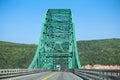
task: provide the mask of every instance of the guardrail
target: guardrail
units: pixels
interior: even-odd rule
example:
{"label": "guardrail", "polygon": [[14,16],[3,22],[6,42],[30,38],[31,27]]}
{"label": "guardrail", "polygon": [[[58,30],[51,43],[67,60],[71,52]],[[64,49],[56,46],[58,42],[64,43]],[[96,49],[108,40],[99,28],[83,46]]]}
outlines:
{"label": "guardrail", "polygon": [[72,72],[85,80],[120,80],[120,70],[108,70],[94,69],[71,69],[70,72]]}
{"label": "guardrail", "polygon": [[50,70],[38,69],[0,69],[0,79],[2,79],[14,77],[25,75],[27,75],[37,73],[48,71]]}

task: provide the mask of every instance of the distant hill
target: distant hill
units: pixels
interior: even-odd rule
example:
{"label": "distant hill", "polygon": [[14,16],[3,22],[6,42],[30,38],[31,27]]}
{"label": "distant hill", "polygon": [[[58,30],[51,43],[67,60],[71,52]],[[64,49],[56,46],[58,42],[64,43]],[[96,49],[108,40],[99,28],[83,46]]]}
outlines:
{"label": "distant hill", "polygon": [[27,68],[29,64],[30,64],[32,59],[33,59],[34,54],[36,50],[37,45],[31,44],[20,44],[16,43],[6,42],[0,41],[0,68]]}
{"label": "distant hill", "polygon": [[[77,41],[78,48],[80,60],[82,65],[86,65],[89,64],[93,65],[95,64],[112,65],[120,65],[120,39],[106,39],[102,40],[97,40],[81,41]],[[31,62],[35,53],[37,46],[38,45],[32,44],[23,44],[8,42],[0,41],[0,69],[7,68],[27,68]]]}
{"label": "distant hill", "polygon": [[82,65],[90,64],[91,65],[97,64],[108,65],[120,65],[120,39],[105,39],[103,40],[96,40],[82,41],[78,41],[77,43],[78,45],[79,55],[81,62]]}

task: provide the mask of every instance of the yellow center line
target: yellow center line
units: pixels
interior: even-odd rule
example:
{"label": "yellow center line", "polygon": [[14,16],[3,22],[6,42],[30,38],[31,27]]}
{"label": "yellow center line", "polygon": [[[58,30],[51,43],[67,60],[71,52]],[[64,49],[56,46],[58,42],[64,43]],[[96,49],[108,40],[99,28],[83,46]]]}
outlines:
{"label": "yellow center line", "polygon": [[55,72],[43,78],[42,80],[46,80],[57,74],[57,72]]}

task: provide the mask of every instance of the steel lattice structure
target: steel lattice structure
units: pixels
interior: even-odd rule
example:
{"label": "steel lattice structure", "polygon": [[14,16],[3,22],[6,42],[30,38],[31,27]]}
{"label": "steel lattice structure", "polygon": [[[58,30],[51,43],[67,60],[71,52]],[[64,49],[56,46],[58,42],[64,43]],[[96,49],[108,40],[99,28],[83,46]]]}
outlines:
{"label": "steel lattice structure", "polygon": [[32,62],[29,67],[29,69],[41,68],[46,69],[55,69],[55,65],[59,64],[63,66],[60,67],[64,67],[68,69],[75,68],[81,68],[81,65],[79,60],[77,48],[75,36],[74,26],[72,20],[71,10],[69,9],[48,9],[46,16],[45,21],[43,25],[39,42],[37,50]]}

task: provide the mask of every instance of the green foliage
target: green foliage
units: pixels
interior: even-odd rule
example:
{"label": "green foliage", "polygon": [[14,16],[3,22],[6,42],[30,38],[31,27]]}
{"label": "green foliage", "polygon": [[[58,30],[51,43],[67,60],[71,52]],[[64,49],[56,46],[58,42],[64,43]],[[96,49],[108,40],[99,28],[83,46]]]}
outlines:
{"label": "green foliage", "polygon": [[[120,39],[106,39],[104,40],[98,40],[82,41],[78,41],[77,43],[78,47],[79,55],[81,62],[82,65],[90,64],[92,65],[96,64],[111,65],[120,65]],[[7,42],[0,41],[0,69],[15,68],[28,68],[28,67],[32,60],[34,56],[37,46],[38,45],[30,44],[22,44]]]}
{"label": "green foliage", "polygon": [[103,40],[99,40],[83,41],[79,41],[77,42],[78,46],[80,61],[81,59],[81,64],[84,65],[90,64],[92,65],[96,64],[111,65],[120,65],[120,39],[107,39]]}
{"label": "green foliage", "polygon": [[36,48],[37,46],[33,44],[19,44],[15,43],[7,42],[0,41],[0,69],[15,68],[28,68],[28,66],[31,62],[33,57],[36,50]]}

